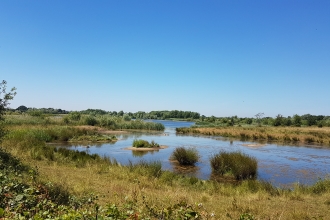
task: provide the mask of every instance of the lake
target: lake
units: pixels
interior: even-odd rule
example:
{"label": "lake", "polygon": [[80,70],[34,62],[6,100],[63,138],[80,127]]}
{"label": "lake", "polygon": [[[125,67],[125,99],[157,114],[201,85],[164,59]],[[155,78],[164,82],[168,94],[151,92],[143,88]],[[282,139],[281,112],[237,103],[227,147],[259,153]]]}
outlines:
{"label": "lake", "polygon": [[[258,162],[258,179],[268,181],[277,186],[283,187],[290,186],[294,183],[299,183],[308,185],[314,183],[319,179],[329,178],[330,170],[330,148],[319,146],[312,146],[304,145],[298,146],[269,143],[262,147],[248,147],[242,145],[253,144],[256,142],[250,142],[226,139],[218,136],[186,135],[180,135],[175,133],[175,128],[180,127],[189,127],[195,123],[191,122],[171,121],[159,120],[148,120],[162,123],[165,127],[165,132],[135,132],[116,135],[119,140],[115,143],[106,143],[88,144],[90,148],[86,148],[86,144],[71,144],[58,146],[91,153],[94,153],[116,159],[121,164],[126,165],[130,161],[134,163],[138,162],[142,160],[149,161],[161,161],[163,169],[198,177],[201,179],[209,179],[211,175],[211,171],[209,158],[221,150],[230,152],[233,151],[240,151],[256,158]],[[197,149],[201,157],[199,161],[194,169],[182,169],[168,159],[176,147],[183,147],[193,147]],[[168,148],[155,151],[141,152],[126,150],[125,148],[130,147],[134,139],[143,139],[149,142],[153,140],[157,143],[168,146]]]}

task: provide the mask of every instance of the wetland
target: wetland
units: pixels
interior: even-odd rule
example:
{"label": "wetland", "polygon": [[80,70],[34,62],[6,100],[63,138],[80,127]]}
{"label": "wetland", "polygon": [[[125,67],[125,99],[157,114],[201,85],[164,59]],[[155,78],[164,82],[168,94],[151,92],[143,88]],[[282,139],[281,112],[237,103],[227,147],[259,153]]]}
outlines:
{"label": "wetland", "polygon": [[[106,156],[114,159],[122,165],[144,161],[150,162],[155,161],[161,162],[163,170],[168,170],[205,180],[212,179],[212,174],[209,160],[211,156],[222,151],[232,152],[239,151],[256,158],[258,162],[258,170],[257,179],[269,182],[276,186],[283,187],[290,187],[295,183],[310,185],[314,184],[320,179],[329,178],[330,168],[330,148],[321,145],[301,144],[280,144],[268,141],[259,142],[253,141],[243,141],[232,138],[226,138],[214,135],[192,134],[178,134],[175,128],[188,127],[193,126],[195,122],[158,120],[151,120],[149,121],[161,123],[165,126],[165,130],[161,132],[144,132],[138,131],[116,134],[118,142],[102,143],[88,143],[88,149],[85,143],[74,143],[56,144],[56,146],[81,151],[85,151],[90,154],[97,154],[101,156]],[[200,159],[195,166],[189,167],[180,166],[172,160],[170,160],[170,156],[176,147],[191,147],[196,149],[199,153]],[[150,142],[154,141],[167,148],[145,151],[127,150],[136,139],[142,139]]]}

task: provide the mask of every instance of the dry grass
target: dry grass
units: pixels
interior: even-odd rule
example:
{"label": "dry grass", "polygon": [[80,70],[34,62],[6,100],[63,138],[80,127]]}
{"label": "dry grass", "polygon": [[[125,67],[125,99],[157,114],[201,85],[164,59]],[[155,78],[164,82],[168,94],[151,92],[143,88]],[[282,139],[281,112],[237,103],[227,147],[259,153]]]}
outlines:
{"label": "dry grass", "polygon": [[177,129],[177,133],[190,133],[208,135],[215,135],[219,136],[237,138],[243,140],[261,140],[282,142],[295,143],[319,144],[330,145],[330,128],[306,127],[226,127],[206,128],[181,128]]}
{"label": "dry grass", "polygon": [[193,184],[189,185],[183,184],[178,181],[174,181],[170,184],[166,183],[160,178],[154,178],[140,175],[134,172],[130,172],[127,167],[101,165],[87,165],[83,168],[76,168],[72,166],[56,164],[45,161],[37,161],[25,160],[30,164],[38,167],[40,175],[45,181],[49,181],[63,185],[68,187],[71,192],[77,195],[85,195],[91,193],[98,195],[100,204],[112,203],[121,204],[125,203],[125,198],[135,199],[138,203],[142,203],[142,197],[145,197],[147,201],[155,205],[167,207],[168,205],[184,200],[191,204],[199,205],[201,213],[214,213],[214,219],[238,219],[244,213],[249,213],[257,219],[324,219],[330,215],[329,206],[330,208],[329,199],[330,193],[326,193],[319,195],[312,195],[308,193],[294,192],[285,191],[277,195],[271,195],[265,191],[261,190],[254,192],[247,190],[246,185],[236,186],[214,183],[206,181],[203,186],[198,186]]}

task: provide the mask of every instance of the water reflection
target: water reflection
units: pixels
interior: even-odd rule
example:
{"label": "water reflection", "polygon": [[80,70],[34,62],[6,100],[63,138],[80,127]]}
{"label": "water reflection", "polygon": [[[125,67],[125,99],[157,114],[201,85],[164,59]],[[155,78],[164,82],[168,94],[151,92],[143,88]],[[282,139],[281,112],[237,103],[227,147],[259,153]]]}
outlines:
{"label": "water reflection", "polygon": [[145,151],[131,150],[133,157],[142,157],[147,154],[149,154],[153,155],[154,153],[159,151],[160,150]]}

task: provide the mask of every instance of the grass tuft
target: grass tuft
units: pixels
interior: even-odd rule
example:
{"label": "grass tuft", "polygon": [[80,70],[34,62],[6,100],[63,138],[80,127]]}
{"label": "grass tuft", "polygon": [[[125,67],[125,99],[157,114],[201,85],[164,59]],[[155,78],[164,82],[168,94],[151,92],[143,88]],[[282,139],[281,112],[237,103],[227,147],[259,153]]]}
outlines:
{"label": "grass tuft", "polygon": [[213,173],[216,174],[223,175],[228,173],[233,175],[237,180],[248,179],[252,179],[256,177],[257,173],[257,160],[253,157],[252,157],[240,152],[220,152],[210,158],[210,162],[212,169]]}
{"label": "grass tuft", "polygon": [[176,160],[181,164],[179,165],[194,165],[199,159],[199,155],[198,151],[194,148],[193,148],[177,147],[172,154],[172,158]]}

